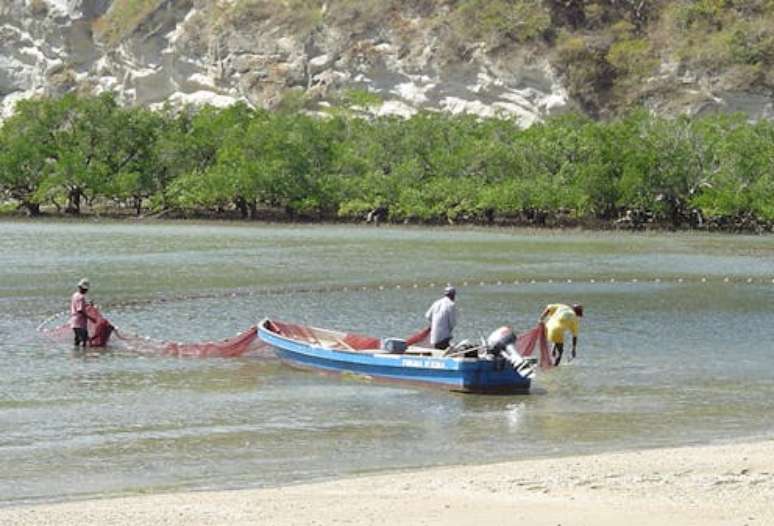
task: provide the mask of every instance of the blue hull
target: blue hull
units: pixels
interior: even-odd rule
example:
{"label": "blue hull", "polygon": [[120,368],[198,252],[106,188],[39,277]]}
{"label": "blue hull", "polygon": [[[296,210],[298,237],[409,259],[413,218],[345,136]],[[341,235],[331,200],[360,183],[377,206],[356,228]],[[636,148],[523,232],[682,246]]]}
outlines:
{"label": "blue hull", "polygon": [[267,328],[265,322],[259,325],[259,339],[274,348],[277,355],[284,363],[299,368],[333,374],[353,375],[375,381],[418,385],[459,392],[489,394],[523,394],[529,391],[531,380],[523,376],[501,361],[422,356],[407,354],[392,354],[357,351],[338,350],[283,336]]}

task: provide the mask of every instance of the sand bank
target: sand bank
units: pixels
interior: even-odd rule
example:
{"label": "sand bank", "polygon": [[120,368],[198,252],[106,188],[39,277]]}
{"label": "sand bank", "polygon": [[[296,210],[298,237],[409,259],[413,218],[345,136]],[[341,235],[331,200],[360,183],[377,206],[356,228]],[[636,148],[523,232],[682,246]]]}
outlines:
{"label": "sand bank", "polygon": [[0,509],[0,524],[5,525],[245,525],[326,525],[330,524],[377,525],[508,525],[521,523],[531,526],[743,525],[755,526],[774,525],[774,440],[742,444],[653,450],[512,462],[481,466],[463,466],[355,478],[272,489],[182,493],[105,499]]}

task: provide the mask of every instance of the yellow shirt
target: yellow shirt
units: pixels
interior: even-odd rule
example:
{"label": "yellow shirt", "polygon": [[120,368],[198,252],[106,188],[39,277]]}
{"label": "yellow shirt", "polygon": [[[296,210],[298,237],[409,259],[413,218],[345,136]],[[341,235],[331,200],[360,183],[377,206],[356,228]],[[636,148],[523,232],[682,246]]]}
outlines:
{"label": "yellow shirt", "polygon": [[554,304],[546,306],[547,318],[545,322],[548,342],[557,343],[564,343],[564,333],[569,330],[575,338],[578,336],[579,326],[579,321],[577,316],[571,307],[561,304]]}

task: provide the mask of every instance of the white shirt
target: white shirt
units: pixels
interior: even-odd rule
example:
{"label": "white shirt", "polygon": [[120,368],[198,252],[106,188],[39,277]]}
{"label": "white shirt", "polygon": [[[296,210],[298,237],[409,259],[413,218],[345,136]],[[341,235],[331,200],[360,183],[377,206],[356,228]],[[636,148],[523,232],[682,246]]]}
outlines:
{"label": "white shirt", "polygon": [[424,316],[431,322],[430,344],[434,345],[439,342],[451,337],[454,328],[456,324],[456,304],[449,298],[445,296],[432,304]]}

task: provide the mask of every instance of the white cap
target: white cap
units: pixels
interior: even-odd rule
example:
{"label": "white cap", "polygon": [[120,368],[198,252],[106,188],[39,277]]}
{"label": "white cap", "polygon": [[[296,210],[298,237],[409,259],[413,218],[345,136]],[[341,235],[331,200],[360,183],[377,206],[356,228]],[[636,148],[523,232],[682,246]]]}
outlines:
{"label": "white cap", "polygon": [[88,290],[90,286],[89,280],[85,278],[84,278],[80,280],[77,287],[85,290]]}
{"label": "white cap", "polygon": [[456,294],[456,290],[453,286],[449,285],[450,286],[445,287],[444,291],[444,295],[447,295]]}

